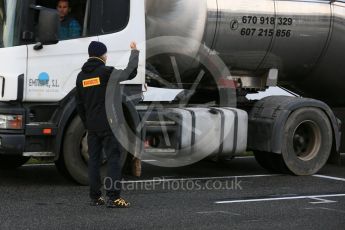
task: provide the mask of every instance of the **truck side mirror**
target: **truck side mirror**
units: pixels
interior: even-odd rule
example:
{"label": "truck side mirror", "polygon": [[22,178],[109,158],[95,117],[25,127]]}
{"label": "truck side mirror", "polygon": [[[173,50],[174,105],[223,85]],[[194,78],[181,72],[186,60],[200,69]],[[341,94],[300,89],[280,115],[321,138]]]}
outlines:
{"label": "truck side mirror", "polygon": [[59,16],[57,10],[42,7],[42,8],[38,9],[40,10],[38,27],[37,42],[39,42],[44,45],[54,44],[58,43],[59,39],[58,38],[58,33],[60,25]]}
{"label": "truck side mirror", "polygon": [[35,5],[33,4],[29,7],[35,10],[39,11],[39,17],[38,24],[36,30],[37,30],[36,39],[37,43],[34,48],[36,50],[42,49],[43,45],[55,44],[59,41],[58,36],[58,34],[60,27],[59,15],[57,10],[48,8],[39,5]]}

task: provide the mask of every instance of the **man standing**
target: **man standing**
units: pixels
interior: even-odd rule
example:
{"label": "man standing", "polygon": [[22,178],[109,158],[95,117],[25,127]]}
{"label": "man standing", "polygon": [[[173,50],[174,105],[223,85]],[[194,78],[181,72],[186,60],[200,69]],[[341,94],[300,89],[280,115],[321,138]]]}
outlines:
{"label": "man standing", "polygon": [[69,0],[59,0],[57,6],[58,14],[59,12],[60,22],[59,39],[61,40],[77,38],[80,37],[81,33],[81,28],[77,20],[76,20],[70,16],[69,15],[70,9]]}
{"label": "man standing", "polygon": [[[105,98],[107,85],[110,76],[114,68],[106,66],[107,54],[107,48],[102,42],[92,41],[88,47],[89,58],[82,68],[82,70],[77,77],[76,86],[77,91],[76,96],[78,111],[81,118],[88,132],[88,147],[90,159],[88,163],[90,187],[90,191],[91,205],[101,205],[105,204],[101,191],[101,184],[100,168],[103,148],[107,157],[107,176],[105,183],[106,194],[109,199],[106,206],[112,208],[118,207],[123,208],[129,207],[130,203],[120,197],[121,187],[121,152],[121,147],[112,132],[107,119],[105,104]],[[119,80],[129,80],[134,78],[137,73],[139,54],[135,42],[131,42],[130,46],[132,50],[129,62],[124,74],[120,76],[128,76],[128,78]]]}

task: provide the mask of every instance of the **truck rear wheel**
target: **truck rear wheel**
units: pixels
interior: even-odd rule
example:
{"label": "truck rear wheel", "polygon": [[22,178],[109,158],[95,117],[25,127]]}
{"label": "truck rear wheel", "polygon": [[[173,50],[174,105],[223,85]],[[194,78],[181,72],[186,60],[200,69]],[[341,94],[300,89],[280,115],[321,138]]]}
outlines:
{"label": "truck rear wheel", "polygon": [[[69,174],[73,180],[82,185],[89,185],[88,172],[88,158],[89,160],[87,141],[87,133],[81,120],[79,116],[76,116],[72,121],[66,132],[64,140],[63,149],[63,156],[65,167]],[[101,175],[105,177],[106,171],[106,158],[104,153],[103,157],[101,169]],[[124,165],[125,159],[124,155],[121,165]]]}
{"label": "truck rear wheel", "polygon": [[326,114],[318,108],[304,108],[296,111],[291,114],[286,123],[283,131],[284,133],[281,154],[259,151],[254,151],[255,157],[258,163],[264,168],[271,172],[280,173],[290,173],[296,175],[311,175],[319,171],[326,163],[330,155],[332,144],[332,128],[329,120]]}
{"label": "truck rear wheel", "polygon": [[296,175],[311,175],[319,171],[326,163],[331,153],[333,134],[331,125],[328,117],[321,109],[311,108],[303,108],[296,111],[291,114],[286,123],[284,129],[282,152],[282,157],[286,166],[289,170],[291,172]]}
{"label": "truck rear wheel", "polygon": [[0,169],[6,169],[4,170],[14,169],[19,167],[26,163],[30,158],[30,157],[19,156],[5,155],[0,155]]}

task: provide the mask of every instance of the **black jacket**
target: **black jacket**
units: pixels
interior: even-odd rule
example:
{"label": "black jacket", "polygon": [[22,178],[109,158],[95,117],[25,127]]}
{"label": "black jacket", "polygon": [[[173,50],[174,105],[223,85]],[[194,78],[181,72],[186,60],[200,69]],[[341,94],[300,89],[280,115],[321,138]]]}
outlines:
{"label": "black jacket", "polygon": [[[105,106],[105,99],[107,84],[111,74],[114,69],[115,68],[106,66],[102,60],[98,58],[90,58],[84,65],[76,80],[76,90],[77,88],[76,97],[78,112],[87,130],[97,132],[110,130],[110,127],[107,118]],[[127,69],[116,71],[125,71],[125,73],[120,75],[125,79],[120,79],[120,81],[129,80],[133,79],[137,74],[139,55],[139,51],[133,49],[132,51]]]}

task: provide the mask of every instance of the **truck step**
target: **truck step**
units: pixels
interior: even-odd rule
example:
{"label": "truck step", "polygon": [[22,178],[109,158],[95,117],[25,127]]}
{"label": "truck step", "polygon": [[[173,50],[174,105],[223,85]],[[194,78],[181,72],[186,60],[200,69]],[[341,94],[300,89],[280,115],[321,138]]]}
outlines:
{"label": "truck step", "polygon": [[55,157],[55,154],[52,152],[25,152],[24,151],[23,156],[30,157]]}

